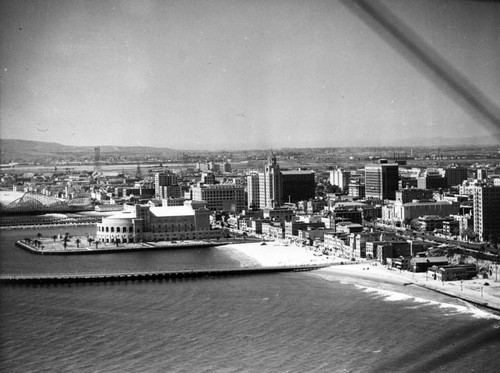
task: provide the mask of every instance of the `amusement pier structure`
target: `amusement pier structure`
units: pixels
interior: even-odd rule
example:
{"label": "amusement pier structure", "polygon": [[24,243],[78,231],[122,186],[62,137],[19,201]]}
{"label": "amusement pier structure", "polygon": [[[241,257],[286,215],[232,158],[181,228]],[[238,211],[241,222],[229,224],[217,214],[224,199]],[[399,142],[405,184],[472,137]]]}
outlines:
{"label": "amusement pier structure", "polygon": [[65,200],[31,192],[26,192],[21,197],[9,202],[4,202],[0,201],[0,215],[38,214],[43,213],[59,213],[85,211],[94,210],[94,206],[91,198],[87,195],[77,195],[73,198],[69,200]]}

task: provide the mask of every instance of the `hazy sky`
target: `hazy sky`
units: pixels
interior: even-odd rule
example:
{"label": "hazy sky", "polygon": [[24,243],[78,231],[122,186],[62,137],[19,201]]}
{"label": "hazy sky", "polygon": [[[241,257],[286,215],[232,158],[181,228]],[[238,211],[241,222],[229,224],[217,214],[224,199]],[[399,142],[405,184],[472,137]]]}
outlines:
{"label": "hazy sky", "polygon": [[[487,135],[497,129],[472,110],[467,109],[439,84],[439,79],[429,75],[351,9],[338,1],[235,0],[173,1],[0,0],[1,137],[57,142],[70,145],[144,145],[181,149],[260,148],[367,145],[395,145],[399,140],[414,137],[463,137]],[[394,14],[498,106],[500,101],[500,4],[495,2],[422,0],[385,0],[381,3]]]}

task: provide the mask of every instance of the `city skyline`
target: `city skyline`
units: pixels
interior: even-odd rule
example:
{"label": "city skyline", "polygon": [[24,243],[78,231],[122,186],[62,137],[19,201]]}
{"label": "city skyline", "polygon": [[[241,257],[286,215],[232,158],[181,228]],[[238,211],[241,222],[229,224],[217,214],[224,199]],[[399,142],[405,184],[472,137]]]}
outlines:
{"label": "city skyline", "polygon": [[[497,134],[500,128],[476,111],[470,109],[419,62],[405,52],[345,2],[316,1],[304,3],[288,1],[250,2],[208,1],[106,1],[97,3],[48,1],[37,3],[26,1],[1,2],[1,116],[0,137],[55,142],[68,145],[148,146],[181,149],[215,149],[397,145],[401,140],[412,138],[464,138]],[[500,4],[491,2],[437,1],[400,2],[387,0],[374,3],[386,8],[459,73],[493,103],[500,102],[500,27],[496,21],[500,13]],[[499,114],[494,104],[491,112]]]}

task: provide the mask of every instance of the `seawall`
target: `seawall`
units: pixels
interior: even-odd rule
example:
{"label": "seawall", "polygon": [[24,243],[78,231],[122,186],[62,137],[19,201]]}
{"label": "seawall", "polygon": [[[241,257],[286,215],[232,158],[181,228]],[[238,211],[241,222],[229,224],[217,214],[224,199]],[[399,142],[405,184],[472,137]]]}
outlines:
{"label": "seawall", "polygon": [[34,254],[47,255],[77,255],[100,254],[104,254],[139,251],[162,250],[204,248],[227,245],[227,242],[198,242],[182,243],[154,244],[150,243],[129,245],[127,246],[109,246],[94,248],[85,247],[79,248],[73,248],[65,250],[43,249],[38,248],[20,240],[16,241],[15,245]]}

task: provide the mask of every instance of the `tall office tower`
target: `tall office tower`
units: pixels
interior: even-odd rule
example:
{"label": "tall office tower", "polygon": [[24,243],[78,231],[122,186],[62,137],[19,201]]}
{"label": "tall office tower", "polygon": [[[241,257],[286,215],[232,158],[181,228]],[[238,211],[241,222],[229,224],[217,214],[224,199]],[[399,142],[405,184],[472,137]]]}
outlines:
{"label": "tall office tower", "polygon": [[247,184],[247,207],[251,209],[260,209],[259,190],[259,173],[252,173],[246,176]]}
{"label": "tall office tower", "polygon": [[464,180],[467,180],[468,176],[468,172],[467,168],[463,167],[450,167],[452,168],[447,168],[445,171],[446,185],[448,187],[461,185]]}
{"label": "tall office tower", "polygon": [[284,202],[294,203],[311,199],[314,199],[316,186],[315,179],[315,175],[314,171],[308,170],[293,170],[291,171],[281,171],[282,190],[282,194]]}
{"label": "tall office tower", "polygon": [[262,209],[268,207],[275,207],[279,206],[283,203],[281,173],[279,166],[277,163],[275,155],[274,154],[270,157],[263,173],[259,173],[259,208]]}
{"label": "tall office tower", "polygon": [[477,169],[477,177],[475,177],[479,180],[485,180],[487,177],[487,170],[485,169]]}
{"label": "tall office tower", "polygon": [[330,171],[330,184],[340,187],[343,192],[347,190],[348,190],[348,186],[350,182],[351,176],[350,172],[339,168],[335,169],[337,170]]}
{"label": "tall office tower", "polygon": [[395,200],[395,193],[398,189],[399,175],[399,169],[397,164],[380,163],[378,164],[369,164],[365,166],[365,192],[366,198],[373,199],[384,199]]}
{"label": "tall office tower", "polygon": [[160,199],[177,198],[181,196],[181,189],[178,183],[178,178],[176,174],[169,172],[155,173],[155,196]]}
{"label": "tall office tower", "polygon": [[500,186],[476,186],[471,188],[473,197],[473,215],[474,231],[478,234],[480,241],[491,240],[493,235],[498,239],[500,239]]}

